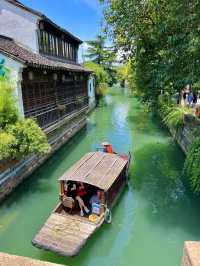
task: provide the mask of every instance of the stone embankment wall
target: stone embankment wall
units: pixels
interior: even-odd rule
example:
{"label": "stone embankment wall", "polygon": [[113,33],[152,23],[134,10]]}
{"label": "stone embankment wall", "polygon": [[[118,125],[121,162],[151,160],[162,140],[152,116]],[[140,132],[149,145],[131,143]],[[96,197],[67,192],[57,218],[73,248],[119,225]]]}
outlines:
{"label": "stone embankment wall", "polygon": [[45,156],[41,157],[34,155],[30,156],[11,166],[4,171],[0,173],[0,202],[9,194],[27,177],[35,170],[41,165],[56,151],[85,126],[86,124],[86,117],[85,113],[81,113],[76,116],[71,118],[71,120],[64,121],[56,128],[52,128],[50,132],[46,132],[48,137],[49,142],[51,145],[51,152]]}
{"label": "stone embankment wall", "polygon": [[[172,135],[179,145],[184,153],[186,155],[190,148],[190,146],[195,137],[199,136],[200,128],[200,120],[194,117],[187,115],[189,116],[186,115],[184,119],[184,126],[181,128],[177,130],[173,128],[169,128],[169,130]],[[181,266],[200,266],[200,242],[194,242],[188,241],[184,243],[183,256]]]}
{"label": "stone embankment wall", "polygon": [[181,148],[184,153],[187,154],[191,144],[195,137],[199,136],[200,128],[200,120],[195,117],[194,117],[187,115],[186,115],[184,120],[184,126],[180,128],[177,130],[174,128],[169,128],[170,132]]}

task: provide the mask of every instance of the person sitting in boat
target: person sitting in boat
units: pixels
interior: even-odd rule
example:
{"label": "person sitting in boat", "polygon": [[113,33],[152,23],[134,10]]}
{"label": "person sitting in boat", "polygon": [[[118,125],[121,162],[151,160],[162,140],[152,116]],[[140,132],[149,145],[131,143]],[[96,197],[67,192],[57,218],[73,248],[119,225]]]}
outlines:
{"label": "person sitting in boat", "polygon": [[96,194],[95,194],[91,197],[89,202],[91,206],[92,213],[95,214],[99,215],[100,213],[100,207],[101,191],[99,190],[97,190]]}
{"label": "person sitting in boat", "polygon": [[77,184],[74,182],[69,181],[64,185],[65,191],[65,193],[67,197],[72,197],[75,201],[76,199],[78,203],[81,211],[80,210],[80,214],[83,218],[84,214],[84,210],[87,213],[89,213],[89,210],[85,204],[83,199],[87,194],[87,192],[83,183],[79,183]]}
{"label": "person sitting in boat", "polygon": [[107,142],[103,142],[102,144],[103,148],[103,151],[106,153],[110,153],[110,154],[114,153],[113,150],[113,148],[111,144]]}
{"label": "person sitting in boat", "polygon": [[77,190],[77,194],[75,198],[78,202],[80,209],[80,216],[84,217],[82,216],[84,216],[84,210],[87,214],[89,213],[89,209],[87,207],[84,202],[85,197],[86,199],[87,193],[86,189],[83,183],[81,181],[79,184],[78,182]]}
{"label": "person sitting in boat", "polygon": [[74,200],[77,194],[76,190],[77,190],[76,184],[74,182],[70,181],[68,181],[68,182],[64,184],[65,193],[67,197],[72,197]]}

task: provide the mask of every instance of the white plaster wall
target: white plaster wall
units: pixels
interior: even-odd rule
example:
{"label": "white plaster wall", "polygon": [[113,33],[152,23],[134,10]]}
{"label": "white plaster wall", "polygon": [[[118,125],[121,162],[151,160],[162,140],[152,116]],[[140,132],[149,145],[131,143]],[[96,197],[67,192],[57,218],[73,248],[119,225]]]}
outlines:
{"label": "white plaster wall", "polygon": [[0,0],[0,34],[3,35],[10,37],[14,39],[21,44],[35,52],[38,52],[38,48],[37,31],[36,33],[37,28],[37,24],[39,17],[11,4],[4,0]]}
{"label": "white plaster wall", "polygon": [[22,76],[23,64],[20,63],[0,53],[0,60],[5,59],[5,66],[11,69],[11,81],[13,82],[14,86],[14,92],[17,102],[17,106],[21,117],[24,117],[24,113],[23,102],[21,84]]}
{"label": "white plaster wall", "polygon": [[88,80],[88,93],[89,101],[89,105],[92,106],[95,104],[95,77],[92,75],[91,74]]}

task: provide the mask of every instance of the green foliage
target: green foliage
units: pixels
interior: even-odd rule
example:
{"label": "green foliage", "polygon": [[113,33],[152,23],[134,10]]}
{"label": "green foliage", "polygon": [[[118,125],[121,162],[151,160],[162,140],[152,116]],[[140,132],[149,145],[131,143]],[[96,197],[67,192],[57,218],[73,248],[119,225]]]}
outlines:
{"label": "green foliage", "polygon": [[87,68],[91,70],[95,73],[96,79],[96,83],[97,85],[101,83],[107,83],[109,79],[107,72],[106,72],[102,66],[97,64],[93,62],[87,62],[83,65]]}
{"label": "green foliage", "polygon": [[26,155],[36,153],[41,155],[46,153],[49,151],[49,147],[46,136],[34,120],[29,118],[29,119],[20,120],[16,122],[17,123],[8,127],[8,133],[16,137],[16,142],[14,146],[14,148],[16,152],[16,157],[19,158]]}
{"label": "green foliage", "polygon": [[115,52],[112,47],[106,47],[106,37],[100,34],[98,34],[95,40],[87,41],[88,46],[89,46],[85,55],[85,57],[89,59],[89,61],[91,61],[97,64],[102,65],[105,67],[110,67],[115,60],[116,56]]}
{"label": "green foliage", "polygon": [[0,62],[0,80],[8,80],[10,76],[10,72],[11,72],[9,68],[7,67],[6,67],[5,63],[5,59],[1,59]]}
{"label": "green foliage", "polygon": [[[107,23],[107,31],[113,38],[117,48],[124,52],[126,56],[130,58],[135,63],[130,66],[135,75],[135,82],[137,89],[142,99],[150,105],[158,109],[165,123],[178,129],[184,124],[184,117],[187,113],[193,115],[191,110],[185,107],[177,107],[172,102],[172,98],[188,83],[194,84],[194,90],[200,90],[200,29],[199,25],[200,17],[200,1],[196,0],[186,1],[188,0],[147,0],[143,1],[133,0],[100,0],[104,5],[104,12]],[[185,171],[190,180],[192,190],[196,193],[200,193],[200,138],[198,137],[193,144],[185,162]]]}
{"label": "green foliage", "polygon": [[200,194],[200,137],[199,137],[195,139],[192,144],[190,150],[187,155],[184,166],[184,172],[189,179],[190,180],[190,184],[192,191],[196,194]]}
{"label": "green foliage", "polygon": [[83,65],[87,68],[91,70],[95,73],[96,79],[96,91],[98,95],[103,96],[107,90],[109,77],[108,74],[102,66],[93,62],[87,62]]}
{"label": "green foliage", "polygon": [[193,85],[193,90],[199,91],[200,89],[200,80],[196,81]]}
{"label": "green foliage", "polygon": [[47,141],[47,137],[37,124],[33,119],[22,119],[24,120],[19,120],[15,123],[7,126],[5,131],[0,131],[0,160],[13,159],[20,159],[28,155],[33,154],[37,154],[42,155],[48,153],[50,149],[50,147]]}
{"label": "green foliage", "polygon": [[124,65],[122,65],[118,66],[116,70],[117,72],[117,78],[120,83],[122,87],[125,87],[125,83],[127,80],[128,76],[127,69],[128,71],[127,66],[125,63]]}
{"label": "green foliage", "polygon": [[169,112],[163,120],[165,124],[169,125],[170,126],[176,127],[176,128],[184,125],[184,119],[185,115],[193,115],[192,110],[187,107],[179,106],[175,106],[171,108]]}
{"label": "green foliage", "polygon": [[124,64],[117,67],[117,76],[119,80],[127,80],[128,74],[128,69],[127,64]]}
{"label": "green foliage", "polygon": [[15,153],[14,145],[16,145],[16,138],[11,134],[4,132],[0,132],[0,160],[2,160],[10,157],[14,157]]}
{"label": "green foliage", "polygon": [[10,82],[4,79],[0,81],[0,160],[19,159],[27,155],[35,153],[38,154],[43,154],[48,152],[50,147],[47,141],[47,137],[46,136],[34,120],[30,119],[20,119],[18,113],[15,100],[13,94],[13,90],[12,86]]}
{"label": "green foliage", "polygon": [[108,90],[108,85],[105,83],[100,83],[97,88],[97,95],[101,96],[105,96],[107,94]]}
{"label": "green foliage", "polygon": [[[162,104],[161,106],[160,104],[158,111],[160,116],[165,123],[166,116],[167,117],[171,110],[171,107],[170,106],[166,104]],[[168,124],[167,122],[166,124]]]}
{"label": "green foliage", "polygon": [[131,92],[136,91],[135,82],[135,72],[133,70],[134,66],[134,62],[130,60],[129,59],[126,63],[117,67],[117,77],[118,79],[121,83],[123,86],[123,83],[127,82],[128,83],[128,87]]}
{"label": "green foliage", "polygon": [[105,59],[105,54],[106,52],[104,46],[105,48],[105,42],[106,38],[103,36],[99,34],[100,35],[97,35],[96,39],[91,41],[87,41],[87,43],[89,46],[89,47],[86,54],[85,53],[85,57],[89,59],[89,61],[91,61],[99,65],[104,63]]}
{"label": "green foliage", "polygon": [[0,81],[0,129],[4,129],[8,124],[12,124],[16,122],[18,118],[18,113],[15,100],[13,96],[13,91],[12,86],[9,82],[4,80],[5,81]]}
{"label": "green foliage", "polygon": [[196,0],[189,1],[183,0],[172,1],[162,0],[149,0],[145,1],[129,0],[104,0],[105,10],[105,17],[108,26],[107,31],[113,38],[117,48],[123,49],[123,52],[136,62],[132,68],[136,75],[135,79],[137,87],[141,92],[145,101],[150,101],[154,104],[162,91],[166,91],[171,95],[180,90],[188,82],[196,83],[199,79],[200,73],[200,30],[199,26],[200,12],[200,2]]}
{"label": "green foliage", "polygon": [[87,41],[87,43],[89,46],[85,55],[85,56],[89,61],[102,66],[107,73],[108,75],[107,81],[111,86],[116,80],[116,72],[114,67],[113,66],[113,62],[115,62],[116,56],[115,49],[114,51],[112,47],[106,47],[106,37],[100,34],[98,35],[97,35],[96,39],[91,41]]}

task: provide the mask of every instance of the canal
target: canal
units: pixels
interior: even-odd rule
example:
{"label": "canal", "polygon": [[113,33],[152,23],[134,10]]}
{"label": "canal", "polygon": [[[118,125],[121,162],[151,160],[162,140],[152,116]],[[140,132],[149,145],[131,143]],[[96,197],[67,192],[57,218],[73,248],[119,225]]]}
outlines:
{"label": "canal", "polygon": [[[99,106],[89,117],[87,128],[81,132],[62,148],[29,178],[15,190],[13,194],[0,205],[0,251],[21,255],[48,261],[66,264],[70,266],[127,266],[131,265],[140,266],[180,266],[184,240],[199,240],[200,236],[199,224],[200,218],[200,201],[193,198],[181,182],[181,171],[184,160],[183,154],[169,135],[135,98],[129,96],[121,89],[112,89]],[[31,240],[37,231],[42,225],[56,204],[58,197],[58,178],[71,165],[85,153],[91,150],[95,150],[104,139],[113,143],[115,150],[126,152],[130,150],[134,157],[134,162],[131,166],[130,173],[130,182],[113,211],[113,221],[111,225],[106,225],[93,236],[77,258],[64,258],[52,253],[39,250],[31,245]]]}

